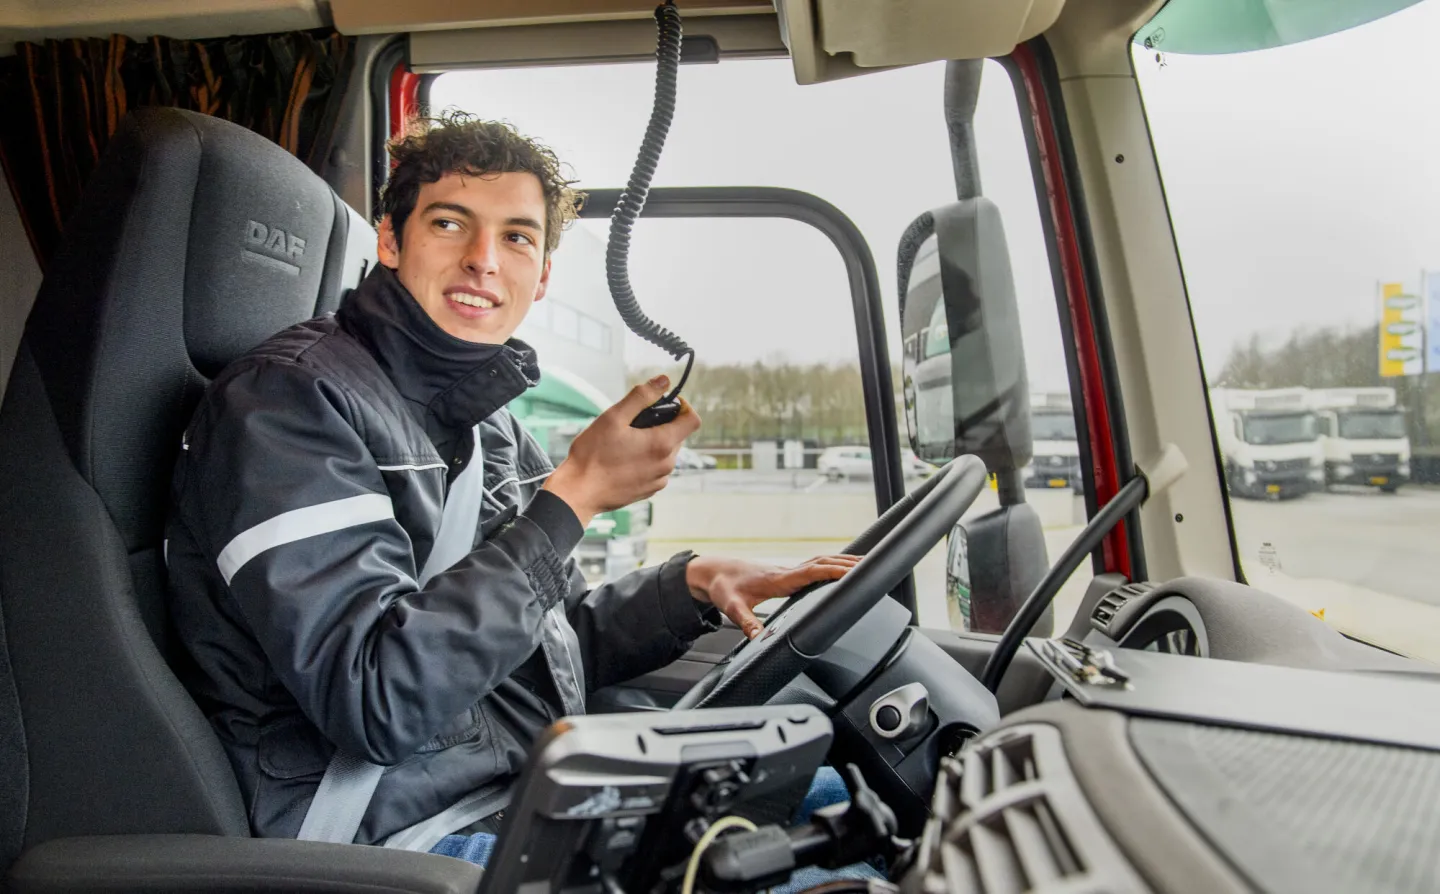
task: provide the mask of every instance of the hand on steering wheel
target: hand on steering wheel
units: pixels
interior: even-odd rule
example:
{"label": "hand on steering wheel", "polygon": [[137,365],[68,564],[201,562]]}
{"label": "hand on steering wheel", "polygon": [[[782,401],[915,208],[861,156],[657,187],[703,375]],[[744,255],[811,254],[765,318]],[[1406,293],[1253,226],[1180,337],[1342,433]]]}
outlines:
{"label": "hand on steering wheel", "polygon": [[954,459],[922,487],[891,508],[856,542],[862,547],[873,541],[875,546],[823,596],[823,610],[817,610],[813,599],[803,599],[804,589],[770,617],[762,635],[749,640],[685,694],[675,708],[722,707],[764,704],[804,671],[808,665],[877,605],[950,530],[983,490],[987,474],[983,462],[972,455]]}
{"label": "hand on steering wheel", "polygon": [[748,640],[762,634],[764,626],[753,613],[754,606],[771,599],[791,596],[807,587],[840,579],[860,562],[860,557],[842,554],[816,557],[791,568],[761,565],[739,559],[703,556],[694,557],[686,568],[686,581],[695,600],[712,604],[737,625]]}

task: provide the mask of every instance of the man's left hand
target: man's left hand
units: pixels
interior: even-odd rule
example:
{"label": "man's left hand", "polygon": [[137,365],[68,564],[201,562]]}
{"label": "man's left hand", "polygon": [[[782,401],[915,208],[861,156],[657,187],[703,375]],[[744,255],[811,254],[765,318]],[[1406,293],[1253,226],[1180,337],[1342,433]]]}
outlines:
{"label": "man's left hand", "polygon": [[773,598],[786,597],[811,584],[840,579],[860,561],[860,557],[847,555],[818,556],[792,568],[761,565],[738,559],[703,556],[692,558],[687,566],[686,581],[695,600],[713,605],[737,624],[749,640],[763,632],[763,625],[752,612],[757,604]]}

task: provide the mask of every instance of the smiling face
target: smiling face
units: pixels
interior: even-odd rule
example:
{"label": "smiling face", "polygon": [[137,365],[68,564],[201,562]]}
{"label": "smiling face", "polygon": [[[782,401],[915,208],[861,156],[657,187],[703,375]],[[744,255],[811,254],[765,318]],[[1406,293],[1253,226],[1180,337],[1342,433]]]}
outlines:
{"label": "smiling face", "polygon": [[528,172],[511,172],[478,176],[448,172],[435,182],[421,184],[413,213],[406,217],[398,239],[390,215],[382,219],[379,230],[379,257],[382,264],[395,270],[399,280],[437,325],[452,336],[474,343],[503,344],[513,335],[533,304],[545,295],[551,266],[545,250],[546,203],[539,178]]}

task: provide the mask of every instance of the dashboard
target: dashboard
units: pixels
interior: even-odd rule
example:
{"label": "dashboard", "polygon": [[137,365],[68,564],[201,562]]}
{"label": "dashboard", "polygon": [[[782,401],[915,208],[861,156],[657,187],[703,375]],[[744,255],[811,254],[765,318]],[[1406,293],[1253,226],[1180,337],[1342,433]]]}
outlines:
{"label": "dashboard", "polygon": [[937,784],[934,813],[903,889],[960,892],[1050,890],[1194,892],[1268,891],[1375,892],[1433,890],[1434,857],[1440,844],[1435,805],[1440,794],[1440,750],[1425,748],[1172,717],[1063,701],[1046,703],[1011,716],[945,765]]}
{"label": "dashboard", "polygon": [[1401,671],[1434,670],[1434,666],[1351,640],[1306,611],[1268,592],[1237,582],[1187,576],[1164,583],[1127,583],[1097,578],[1063,636],[1097,648],[1139,650],[1270,665],[1323,670],[1386,670]]}
{"label": "dashboard", "polygon": [[1029,639],[1014,668],[1041,669],[1046,696],[1014,712],[968,744],[960,756],[943,760],[929,820],[904,885],[906,890],[980,892],[1046,889],[1127,891],[1433,891],[1440,822],[1440,669],[1350,641],[1309,613],[1263,591],[1231,582],[1186,578],[1162,584],[1111,583],[1093,588],[1063,639],[1069,652],[1112,667],[1114,674],[1079,673],[1052,640]]}
{"label": "dashboard", "polygon": [[1101,642],[1100,636],[1121,648],[1145,650],[1209,658],[1209,644],[1203,620],[1193,602],[1184,595],[1164,592],[1154,584],[1140,582],[1123,585],[1107,593],[1091,608],[1089,619],[1092,632],[1101,635],[1092,639]]}

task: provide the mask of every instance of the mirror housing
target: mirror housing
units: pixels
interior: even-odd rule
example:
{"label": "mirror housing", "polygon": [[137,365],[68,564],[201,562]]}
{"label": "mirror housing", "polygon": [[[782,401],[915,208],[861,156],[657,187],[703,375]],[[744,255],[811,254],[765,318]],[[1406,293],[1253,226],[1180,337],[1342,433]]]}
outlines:
{"label": "mirror housing", "polygon": [[1031,462],[1032,450],[1028,379],[1008,246],[998,208],[988,198],[976,197],[935,209],[917,218],[902,236],[898,256],[900,317],[903,342],[902,382],[904,411],[912,448],[923,460],[940,463],[969,453],[981,458],[991,473],[1018,471]]}
{"label": "mirror housing", "polygon": [[[957,522],[949,535],[946,564],[946,607],[951,630],[996,634],[1003,632],[1017,614],[1022,604],[1040,583],[1049,567],[1048,552],[1039,515],[1031,504],[1022,503],[1003,507]],[[1050,604],[1027,635],[1049,637],[1054,630],[1054,607]]]}

